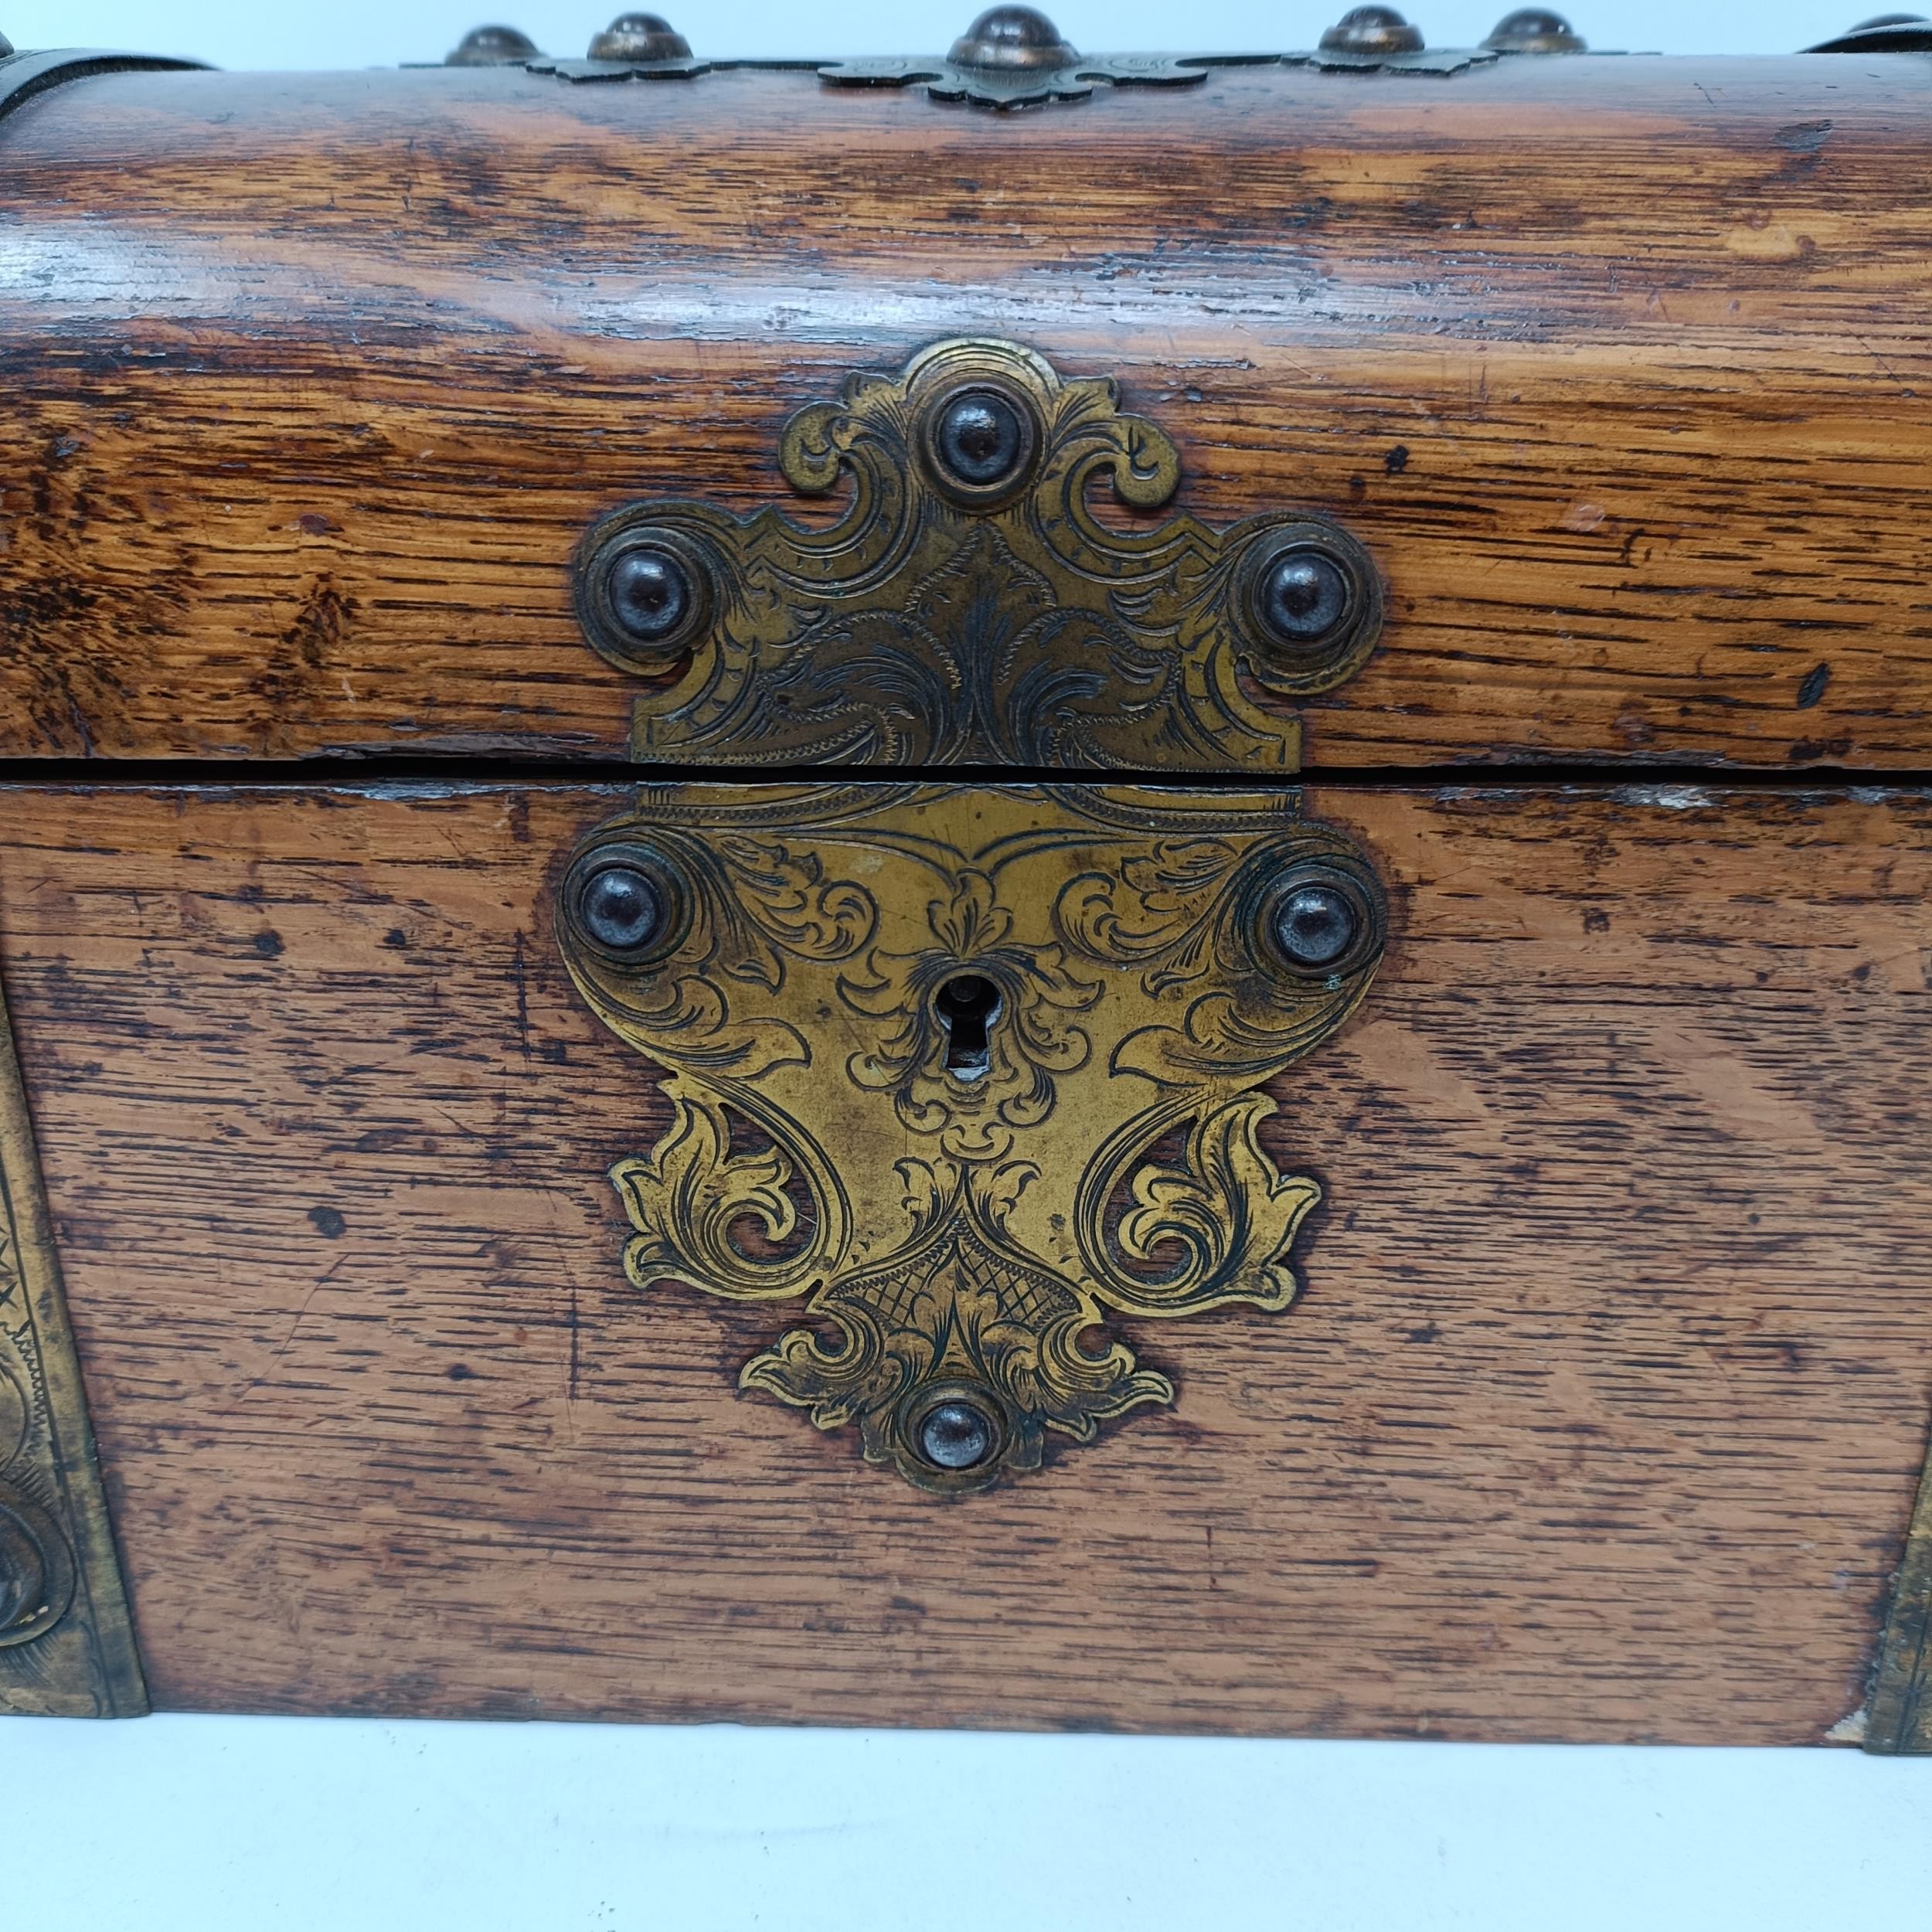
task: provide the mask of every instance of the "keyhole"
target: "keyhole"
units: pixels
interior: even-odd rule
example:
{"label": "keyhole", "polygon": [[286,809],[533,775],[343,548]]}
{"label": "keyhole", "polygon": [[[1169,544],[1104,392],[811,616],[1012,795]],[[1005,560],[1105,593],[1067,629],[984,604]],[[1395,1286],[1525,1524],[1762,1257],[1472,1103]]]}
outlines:
{"label": "keyhole", "polygon": [[934,998],[934,1012],[949,1036],[944,1064],[948,1072],[964,1082],[983,1078],[990,1070],[989,1026],[998,1016],[1001,1002],[997,988],[990,980],[976,975],[961,975],[947,981],[938,988]]}

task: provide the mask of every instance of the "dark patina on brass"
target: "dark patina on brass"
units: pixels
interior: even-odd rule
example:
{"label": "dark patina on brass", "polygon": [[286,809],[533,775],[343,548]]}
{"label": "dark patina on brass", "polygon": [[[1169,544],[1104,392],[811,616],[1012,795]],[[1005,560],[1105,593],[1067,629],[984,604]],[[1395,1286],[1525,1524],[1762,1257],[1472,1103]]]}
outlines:
{"label": "dark patina on brass", "polygon": [[1127,531],[1099,521],[1087,499],[1102,478],[1132,511],[1160,509],[1179,487],[1179,452],[1155,423],[1121,411],[1111,379],[1065,380],[1043,358],[1015,342],[966,338],[922,350],[897,376],[854,376],[838,399],[795,415],[781,437],[779,464],[794,489],[815,497],[849,485],[850,502],[833,523],[808,528],[770,507],[743,519],[701,502],[641,502],[605,517],[580,547],[577,607],[588,641],[613,664],[654,682],[634,703],[632,755],[652,764],[949,765],[1191,771],[1297,768],[1301,734],[1287,703],[1335,688],[1361,666],[1380,632],[1383,590],[1368,553],[1338,526],[1308,514],[1276,513],[1218,529],[1185,515]]}
{"label": "dark patina on brass", "polygon": [[1866,1711],[1863,1746],[1868,1752],[1880,1754],[1932,1754],[1932,1447],[1929,1445],[1913,1518],[1896,1580]]}
{"label": "dark patina on brass", "polygon": [[637,80],[689,80],[711,72],[714,63],[695,58],[688,40],[662,16],[646,12],[630,12],[618,16],[592,39],[585,60],[565,60],[540,56],[522,62],[532,73],[551,74],[577,83]]}
{"label": "dark patina on brass", "polygon": [[1919,53],[1932,52],[1932,21],[1923,15],[1905,13],[1889,13],[1869,18],[1843,34],[1804,50],[1811,53]]}
{"label": "dark patina on brass", "polygon": [[1505,53],[1535,55],[1582,53],[1587,51],[1587,44],[1563,16],[1542,7],[1530,7],[1515,10],[1502,19],[1482,43],[1485,49]]}
{"label": "dark patina on brass", "polygon": [[512,27],[492,24],[472,29],[445,59],[444,66],[454,67],[519,66],[542,57],[541,51],[528,36]]}
{"label": "dark patina on brass", "polygon": [[1356,6],[1322,33],[1318,46],[1324,54],[1340,53],[1377,57],[1421,52],[1424,45],[1423,33],[1394,9],[1379,4]]}
{"label": "dark patina on brass", "polygon": [[820,67],[823,80],[838,86],[899,87],[923,83],[933,99],[996,109],[1012,109],[1086,99],[1100,86],[1190,85],[1204,80],[1209,63],[1168,54],[1081,56],[1045,15],[1029,6],[1003,4],[980,14],[944,56],[855,60]]}
{"label": "dark patina on brass", "polygon": [[205,70],[206,63],[189,59],[132,54],[100,49],[79,49],[19,52],[0,40],[0,117],[3,117],[40,94],[83,80],[111,73]]}
{"label": "dark patina on brass", "polygon": [[1171,1319],[1230,1305],[1280,1311],[1299,1291],[1289,1251],[1321,1186],[1277,1164],[1277,1100],[1260,1089],[1335,1034],[1364,997],[1385,945],[1386,906],[1372,867],[1342,833],[1304,818],[1292,789],[1200,791],[1082,784],[968,786],[911,783],[652,786],[573,855],[560,889],[556,933],[573,981],[603,1023],[662,1070],[672,1122],[655,1145],[611,1169],[631,1226],[624,1267],[640,1291],[672,1281],[740,1303],[801,1301],[806,1318],[743,1366],[739,1386],[806,1411],[821,1430],[855,1424],[864,1457],[939,1495],[976,1490],[1040,1464],[1049,1437],[1082,1443],[1131,1409],[1173,1402],[1175,1386],[1106,1326],[1113,1316]]}
{"label": "dark patina on brass", "polygon": [[1315,53],[1281,56],[1282,64],[1344,72],[1383,72],[1447,75],[1493,63],[1498,57],[1493,50],[1461,49],[1432,49],[1427,48],[1422,32],[1393,7],[1371,3],[1352,8],[1322,33]]}
{"label": "dark patina on brass", "polygon": [[147,1708],[146,1694],[98,1470],[26,1104],[3,1004],[0,1004],[0,1713],[103,1716],[141,1715]]}

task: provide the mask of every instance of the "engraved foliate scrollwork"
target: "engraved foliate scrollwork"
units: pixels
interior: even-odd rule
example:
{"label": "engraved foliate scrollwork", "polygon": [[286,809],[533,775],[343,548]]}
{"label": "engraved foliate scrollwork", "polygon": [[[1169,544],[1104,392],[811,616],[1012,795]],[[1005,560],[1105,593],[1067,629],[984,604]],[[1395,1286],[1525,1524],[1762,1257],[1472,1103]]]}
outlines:
{"label": "engraved foliate scrollwork", "polygon": [[[1091,1170],[1098,1185],[1082,1202],[1077,1223],[1091,1246],[1086,1258],[1113,1304],[1129,1315],[1181,1315],[1236,1301],[1271,1311],[1287,1307],[1299,1288],[1286,1257],[1301,1221],[1320,1198],[1320,1187],[1308,1177],[1281,1174],[1259,1144],[1257,1128],[1277,1108],[1266,1095],[1247,1093],[1192,1121],[1178,1161],[1141,1165],[1130,1144],[1115,1160],[1104,1148]],[[1104,1227],[1100,1202],[1124,1179],[1131,1198],[1109,1245],[1091,1239]]]}
{"label": "engraved foliate scrollwork", "polygon": [[[1049,1427],[1088,1441],[1100,1423],[1141,1403],[1171,1401],[1173,1386],[1162,1375],[1138,1369],[1127,1346],[1111,1337],[1090,1351],[1079,1339],[1100,1317],[1092,1295],[1012,1240],[1005,1226],[1009,1210],[1038,1171],[1026,1162],[990,1171],[906,1159],[899,1163],[908,1237],[881,1260],[837,1278],[813,1298],[811,1313],[833,1324],[839,1340],[830,1348],[813,1332],[797,1329],[745,1366],[740,1383],[807,1410],[821,1428],[856,1422],[868,1460],[891,1463],[921,1487],[974,1486],[1005,1469],[1038,1468]],[[937,1393],[979,1398],[992,1441],[984,1458],[960,1472],[937,1468],[918,1439],[917,1412]]]}
{"label": "engraved foliate scrollwork", "polygon": [[1155,423],[1122,410],[1111,379],[1068,379],[1021,344],[975,338],[922,350],[896,378],[854,375],[838,400],[807,406],[780,437],[781,469],[803,496],[850,492],[833,522],[808,527],[770,507],[741,520],[701,502],[647,501],[616,511],[590,530],[579,557],[577,606],[588,639],[611,662],[653,680],[634,702],[632,753],[641,762],[930,766],[975,764],[1091,770],[1294,770],[1300,757],[1299,725],[1284,702],[1333,688],[1364,662],[1380,628],[1381,590],[1366,552],[1336,525],[1306,514],[1254,517],[1221,529],[1185,515],[1128,529],[1099,519],[1090,497],[1103,483],[1125,509],[1151,513],[1169,502],[1181,479],[1179,450]]}
{"label": "engraved foliate scrollwork", "polygon": [[146,1696],[100,1481],[36,1154],[3,1003],[0,1003],[0,1711],[77,1716],[133,1715],[146,1709]]}
{"label": "engraved foliate scrollwork", "polygon": [[[734,1151],[730,1119],[723,1109],[700,1094],[673,1092],[673,1124],[651,1153],[615,1163],[611,1175],[637,1231],[624,1250],[625,1271],[635,1286],[647,1287],[668,1272],[699,1278],[735,1299],[788,1298],[809,1284],[821,1261],[818,1246],[801,1242],[799,1205],[787,1189],[801,1170],[776,1146],[753,1152]],[[754,1226],[769,1252],[750,1253],[735,1236],[747,1223]]]}
{"label": "engraved foliate scrollwork", "polygon": [[1277,1166],[1259,1132],[1276,1104],[1253,1088],[1332,1034],[1362,996],[1379,956],[1385,913],[1372,872],[1339,835],[1301,820],[1294,795],[920,785],[804,787],[658,787],[585,842],[566,871],[559,931],[572,975],[607,1025],[666,1069],[671,1122],[651,1151],[617,1161],[611,1172],[633,1226],[624,1266],[641,1289],[668,1277],[736,1301],[803,1297],[810,1320],[746,1365],[740,1385],[806,1410],[821,1428],[856,1425],[864,1454],[929,1490],[967,1490],[1039,1463],[1049,1434],[1086,1441],[1103,1422],[1174,1394],[1105,1325],[1109,1315],[1172,1318],[1233,1302],[1278,1311],[1297,1293],[1289,1250],[1320,1186]]}
{"label": "engraved foliate scrollwork", "polygon": [[[1077,1071],[1090,1056],[1090,1038],[1070,1018],[1093,1007],[1100,992],[1099,982],[1070,971],[1060,945],[1027,946],[1013,941],[1012,911],[997,903],[995,884],[985,872],[966,869],[927,906],[928,943],[915,952],[872,951],[862,973],[840,978],[838,989],[849,1009],[883,1023],[874,1043],[852,1053],[845,1069],[855,1086],[891,1094],[897,1118],[913,1132],[938,1132],[943,1152],[966,1158],[991,1158],[1010,1147],[1013,1131],[1039,1124],[1054,1105],[1056,1077]],[[947,988],[968,977],[985,985],[982,1058],[969,1070],[957,1066],[954,1027],[946,1019]]]}
{"label": "engraved foliate scrollwork", "polygon": [[[1163,1019],[1125,1035],[1114,1046],[1112,1066],[1167,1083],[1212,1076],[1256,1080],[1322,1036],[1324,1012],[1306,997],[1308,980],[1338,985],[1359,970],[1381,917],[1379,887],[1366,862],[1351,850],[1311,838],[1254,848],[1223,839],[1187,838],[1160,842],[1111,872],[1087,872],[1070,882],[1055,906],[1056,923],[1074,951],[1132,968]],[[1327,893],[1346,907],[1355,940],[1335,956],[1307,963],[1284,949],[1281,927],[1298,893]]]}

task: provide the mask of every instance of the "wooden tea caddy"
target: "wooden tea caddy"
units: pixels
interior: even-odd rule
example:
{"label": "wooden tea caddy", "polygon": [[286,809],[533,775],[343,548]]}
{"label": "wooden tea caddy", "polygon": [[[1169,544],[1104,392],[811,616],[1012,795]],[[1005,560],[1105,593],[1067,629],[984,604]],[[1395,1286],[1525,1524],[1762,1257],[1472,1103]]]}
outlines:
{"label": "wooden tea caddy", "polygon": [[1371,7],[1302,53],[1087,57],[1026,9],[995,9],[942,59],[708,63],[661,20],[627,15],[577,62],[493,28],[427,70],[255,77],[91,53],[0,60],[0,962],[19,1064],[0,1068],[0,1706],[770,1720],[1925,1747],[1932,1522],[1913,1515],[1932,1408],[1932,849],[1929,30],[1892,20],[1787,60],[1600,57],[1543,13],[1447,53]]}

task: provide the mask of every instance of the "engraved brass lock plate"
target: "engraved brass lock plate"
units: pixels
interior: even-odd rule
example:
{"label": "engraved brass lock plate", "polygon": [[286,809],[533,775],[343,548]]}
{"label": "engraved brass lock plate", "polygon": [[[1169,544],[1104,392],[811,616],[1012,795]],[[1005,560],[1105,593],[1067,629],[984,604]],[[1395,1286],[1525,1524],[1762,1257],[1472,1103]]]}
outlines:
{"label": "engraved brass lock plate", "polygon": [[1300,763],[1300,727],[1287,705],[1340,684],[1364,662],[1380,632],[1382,589],[1367,552],[1337,524],[1304,512],[1257,516],[1219,529],[1185,514],[1128,529],[1100,521],[1089,498],[1102,478],[1129,511],[1158,511],[1179,487],[1180,454],[1161,428],[1121,409],[1111,379],[1064,380],[1043,357],[1016,342],[968,338],[929,346],[895,377],[853,376],[838,400],[811,405],[790,420],[779,442],[780,468],[802,495],[851,492],[835,521],[808,528],[770,507],[743,519],[698,501],[642,502],[615,511],[591,529],[579,553],[576,601],[587,638],[613,664],[653,681],[634,706],[632,755],[654,765],[985,765],[1124,771],[1294,770]]}
{"label": "engraved brass lock plate", "polygon": [[575,852],[563,878],[556,926],[570,975],[603,1022],[664,1070],[672,1120],[657,1145],[611,1170],[633,1226],[624,1265],[641,1290],[670,1281],[739,1301],[801,1300],[807,1319],[743,1366],[740,1384],[807,1410],[821,1429],[855,1423],[865,1455],[928,1491],[970,1490],[1039,1464],[1049,1432],[1079,1442],[1136,1405],[1172,1402],[1175,1386],[1104,1326],[1109,1316],[1175,1318],[1230,1303],[1279,1311],[1298,1292],[1289,1250],[1319,1185],[1281,1167],[1267,1147],[1277,1103],[1257,1089],[1334,1033],[1364,995],[1384,943],[1385,903],[1371,866],[1342,835],[1301,817],[1298,794],[1077,786],[652,786]]}

